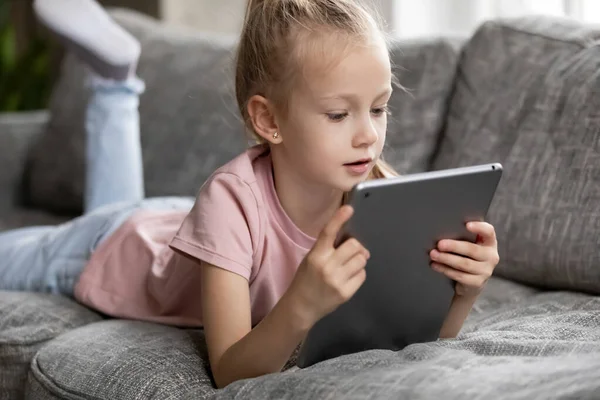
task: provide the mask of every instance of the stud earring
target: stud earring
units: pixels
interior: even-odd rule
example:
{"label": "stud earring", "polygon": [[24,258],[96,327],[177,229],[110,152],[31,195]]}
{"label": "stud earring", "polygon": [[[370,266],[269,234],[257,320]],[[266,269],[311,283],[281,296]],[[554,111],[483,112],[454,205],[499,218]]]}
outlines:
{"label": "stud earring", "polygon": [[273,133],[273,138],[276,139],[280,136],[279,135],[277,131]]}

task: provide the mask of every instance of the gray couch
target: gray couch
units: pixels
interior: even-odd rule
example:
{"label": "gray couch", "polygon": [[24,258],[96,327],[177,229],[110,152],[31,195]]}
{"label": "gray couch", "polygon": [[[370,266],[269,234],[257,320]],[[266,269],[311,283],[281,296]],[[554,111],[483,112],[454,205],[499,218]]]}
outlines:
{"label": "gray couch", "polygon": [[[295,365],[278,374],[237,382],[218,392],[212,385],[202,330],[175,328],[148,323],[107,318],[64,297],[43,294],[0,292],[0,399],[113,399],[248,398],[270,399],[363,398],[527,399],[600,398],[600,97],[600,30],[572,22],[542,18],[489,21],[466,41],[437,38],[392,44],[396,74],[408,91],[397,90],[391,102],[392,113],[386,158],[402,173],[496,161],[504,164],[505,173],[488,218],[497,229],[501,262],[457,339],[411,345],[399,352],[375,350],[330,360],[301,371]],[[231,59],[235,38],[214,37],[197,32],[179,31],[132,12],[115,9],[114,17],[141,40],[144,49],[138,72],[148,85],[141,101],[142,138],[147,196],[194,195],[209,173],[247,146],[233,102]],[[63,221],[81,212],[83,173],[83,113],[87,95],[81,65],[70,55],[65,61],[48,112],[21,120],[17,117],[0,119],[0,230]]]}

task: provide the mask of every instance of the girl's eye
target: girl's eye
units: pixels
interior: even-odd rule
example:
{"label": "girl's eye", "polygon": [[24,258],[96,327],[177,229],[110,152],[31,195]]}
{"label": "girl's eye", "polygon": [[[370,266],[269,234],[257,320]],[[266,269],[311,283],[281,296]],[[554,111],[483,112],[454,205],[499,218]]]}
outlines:
{"label": "girl's eye", "polygon": [[348,114],[346,113],[336,113],[332,114],[328,113],[327,116],[331,121],[338,122],[343,120]]}
{"label": "girl's eye", "polygon": [[376,108],[371,111],[374,115],[379,116],[383,115],[384,114],[389,114],[389,110],[387,106],[384,107]]}

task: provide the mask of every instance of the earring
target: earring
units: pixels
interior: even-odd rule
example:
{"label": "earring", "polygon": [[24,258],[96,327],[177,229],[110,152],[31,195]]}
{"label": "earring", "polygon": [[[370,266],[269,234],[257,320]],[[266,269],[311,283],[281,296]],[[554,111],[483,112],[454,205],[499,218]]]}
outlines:
{"label": "earring", "polygon": [[276,139],[280,136],[279,135],[277,131],[273,133],[273,138]]}

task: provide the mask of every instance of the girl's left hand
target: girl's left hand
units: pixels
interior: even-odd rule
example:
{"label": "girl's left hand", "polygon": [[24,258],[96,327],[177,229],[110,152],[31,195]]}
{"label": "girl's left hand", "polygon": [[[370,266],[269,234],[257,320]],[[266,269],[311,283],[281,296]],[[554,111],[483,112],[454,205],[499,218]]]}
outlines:
{"label": "girl's left hand", "polygon": [[440,240],[436,248],[429,253],[432,260],[431,268],[445,275],[456,282],[455,293],[460,296],[478,296],[491,276],[499,261],[496,236],[494,227],[490,224],[485,222],[469,222],[466,226],[469,231],[477,234],[476,243],[448,239]]}

